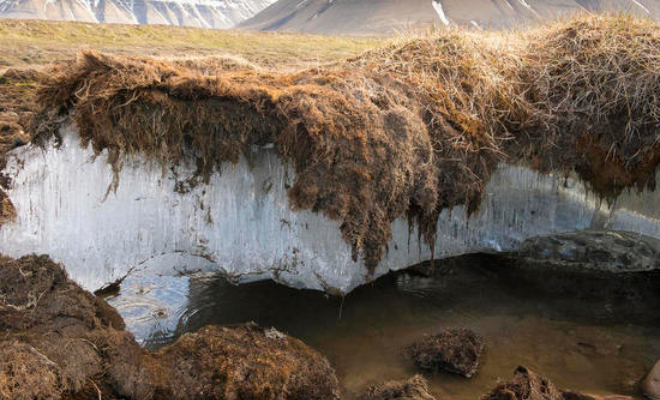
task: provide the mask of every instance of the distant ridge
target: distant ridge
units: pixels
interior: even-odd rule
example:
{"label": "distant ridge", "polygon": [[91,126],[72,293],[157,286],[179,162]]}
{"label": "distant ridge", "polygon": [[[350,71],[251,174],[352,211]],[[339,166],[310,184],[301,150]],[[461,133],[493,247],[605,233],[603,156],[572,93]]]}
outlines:
{"label": "distant ridge", "polygon": [[61,20],[66,21],[118,23],[131,24],[153,24],[191,26],[209,28],[229,28],[259,12],[271,4],[275,0],[0,0],[0,18]]}
{"label": "distant ridge", "polygon": [[554,19],[560,16],[577,12],[627,12],[640,16],[646,16],[657,19],[660,17],[660,0],[279,0],[253,17],[243,22],[239,26],[246,29],[259,30],[279,30],[333,34],[378,34],[425,24],[452,24],[477,28],[501,28],[531,25]]}

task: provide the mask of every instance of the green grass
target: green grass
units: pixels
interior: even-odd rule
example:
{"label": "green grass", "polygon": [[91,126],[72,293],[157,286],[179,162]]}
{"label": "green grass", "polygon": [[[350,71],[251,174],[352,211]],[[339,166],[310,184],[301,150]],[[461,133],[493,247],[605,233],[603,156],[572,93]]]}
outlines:
{"label": "green grass", "polygon": [[386,41],[382,38],[312,35],[292,33],[254,32],[234,30],[213,30],[196,28],[150,25],[95,24],[85,23],[25,20],[0,20],[0,67],[19,67],[40,65],[72,57],[82,49],[92,49],[114,53],[169,57],[202,56],[229,54],[239,55],[250,61],[266,67],[288,68],[292,69],[330,62],[357,55],[368,49],[379,46]]}

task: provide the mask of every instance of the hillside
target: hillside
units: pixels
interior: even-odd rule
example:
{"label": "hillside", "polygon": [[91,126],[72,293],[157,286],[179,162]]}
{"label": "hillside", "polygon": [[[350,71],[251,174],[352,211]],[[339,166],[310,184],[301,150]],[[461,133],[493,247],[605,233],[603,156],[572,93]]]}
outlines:
{"label": "hillside", "polygon": [[250,32],[230,30],[217,30],[185,27],[103,24],[45,21],[0,20],[0,72],[7,67],[37,67],[54,61],[74,58],[82,49],[94,49],[109,53],[132,54],[156,57],[193,59],[199,62],[228,57],[256,64],[266,68],[273,66],[286,70],[331,62],[356,55],[367,49],[379,45],[383,41],[370,38],[341,37],[269,32]]}
{"label": "hillside", "polygon": [[89,0],[0,0],[0,18],[23,19],[40,19],[70,21],[119,23],[128,24],[157,24],[202,27],[209,28],[229,28],[259,12],[271,4],[275,0]]}
{"label": "hillside", "polygon": [[606,11],[627,12],[640,16],[658,18],[660,14],[660,1],[656,0],[302,0],[280,0],[258,14],[240,24],[241,28],[257,30],[276,30],[336,34],[361,34],[384,33],[432,24],[452,24],[475,28],[496,28],[515,27],[534,24],[555,19],[560,16],[580,12],[602,12]]}

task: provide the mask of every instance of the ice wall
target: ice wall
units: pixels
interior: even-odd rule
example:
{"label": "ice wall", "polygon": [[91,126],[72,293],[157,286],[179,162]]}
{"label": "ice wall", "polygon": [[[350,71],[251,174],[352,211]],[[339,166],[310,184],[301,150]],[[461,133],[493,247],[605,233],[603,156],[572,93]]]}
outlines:
{"label": "ice wall", "polygon": [[[94,158],[92,150],[80,147],[75,128],[63,128],[63,143],[58,149],[51,144],[44,149],[28,146],[13,151],[5,171],[14,180],[8,194],[17,210],[17,220],[0,227],[0,252],[14,257],[34,252],[46,253],[66,266],[70,275],[87,289],[94,290],[133,271],[165,274],[203,270],[219,271],[238,281],[272,278],[289,286],[347,292],[370,279],[361,260],[353,262],[348,244],[342,239],[338,222],[310,211],[295,212],[290,209],[286,191],[294,176],[292,169],[283,165],[273,148],[254,148],[250,163],[244,158],[236,165],[227,164],[205,184],[200,184],[186,193],[175,192],[178,176],[184,179],[191,169],[181,165],[174,174],[156,163],[136,157],[126,159],[115,191],[110,190],[114,177],[105,154]],[[619,229],[660,237],[660,197],[656,192],[625,193],[612,206],[601,202],[576,179],[538,174],[524,167],[501,165],[489,181],[485,198],[479,212],[468,218],[463,207],[445,210],[439,220],[434,255],[415,229],[410,230],[406,220],[393,221],[393,236],[386,256],[377,269],[374,277],[436,257],[441,258],[470,252],[515,250],[524,239],[543,234],[588,229]]]}

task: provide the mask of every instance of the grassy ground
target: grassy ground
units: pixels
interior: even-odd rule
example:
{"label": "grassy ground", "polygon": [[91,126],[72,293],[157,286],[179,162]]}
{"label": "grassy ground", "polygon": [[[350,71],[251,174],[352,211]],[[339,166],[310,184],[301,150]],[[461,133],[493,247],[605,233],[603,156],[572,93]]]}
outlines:
{"label": "grassy ground", "polygon": [[294,69],[326,63],[353,56],[383,43],[384,39],[364,37],[349,37],[310,35],[290,33],[268,33],[231,30],[213,30],[185,27],[79,23],[46,21],[0,20],[0,68],[36,66],[73,57],[82,49],[94,49],[111,53],[169,57],[212,56],[228,54],[239,55],[249,61],[265,67],[276,67],[280,69]]}

